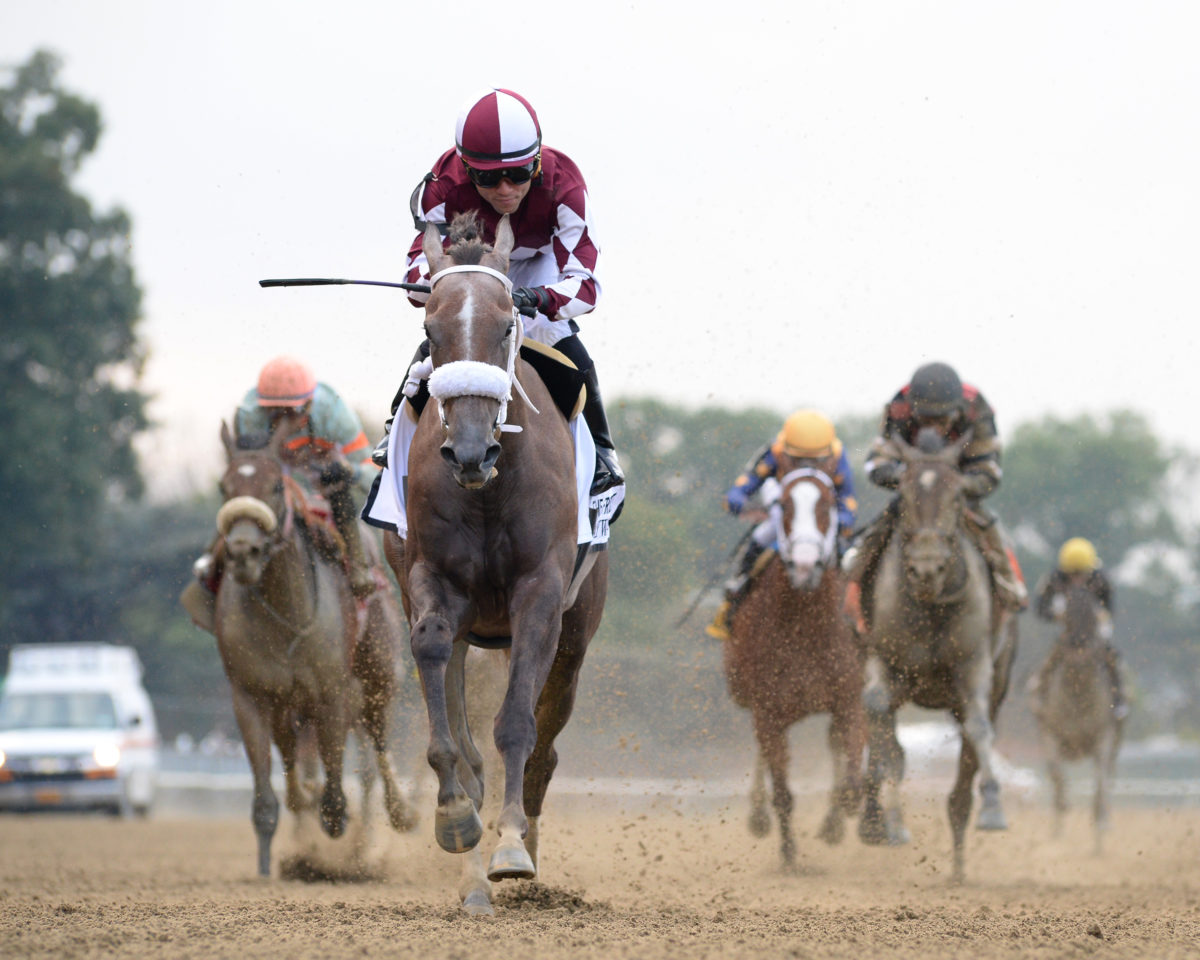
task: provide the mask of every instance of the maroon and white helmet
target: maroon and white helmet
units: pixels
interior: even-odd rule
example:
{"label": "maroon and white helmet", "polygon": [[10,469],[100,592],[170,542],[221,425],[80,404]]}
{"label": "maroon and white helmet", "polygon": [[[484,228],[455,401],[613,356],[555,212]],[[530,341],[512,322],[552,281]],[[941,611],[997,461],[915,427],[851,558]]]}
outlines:
{"label": "maroon and white helmet", "polygon": [[524,98],[507,89],[493,88],[484,94],[473,99],[459,114],[456,129],[456,147],[458,155],[471,167],[478,170],[488,170],[519,166],[533,161],[540,153],[541,131],[534,109]]}

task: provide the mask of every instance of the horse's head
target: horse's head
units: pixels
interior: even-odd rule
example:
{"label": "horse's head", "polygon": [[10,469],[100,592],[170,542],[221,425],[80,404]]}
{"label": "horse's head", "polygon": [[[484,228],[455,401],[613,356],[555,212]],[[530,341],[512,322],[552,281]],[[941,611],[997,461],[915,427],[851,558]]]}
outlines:
{"label": "horse's head", "polygon": [[279,447],[287,433],[285,422],[275,430],[267,447],[253,450],[239,450],[227,425],[222,421],[221,438],[226,450],[228,464],[219,484],[224,502],[217,515],[217,527],[225,539],[226,562],[235,579],[243,585],[258,584],[269,560],[286,510],[283,467],[279,457]]}
{"label": "horse's head", "polygon": [[838,527],[836,495],[834,482],[824,471],[815,467],[802,466],[788,472],[782,479],[777,522],[780,528],[777,535],[781,557],[793,588],[806,591],[815,590],[819,585],[825,570],[836,563],[836,542]]}
{"label": "horse's head", "polygon": [[897,437],[892,440],[904,464],[900,485],[900,526],[905,576],[916,598],[924,602],[933,601],[943,593],[949,575],[953,569],[959,526],[965,504],[963,479],[958,467],[962,451],[970,436],[948,446],[934,430],[925,427],[918,435],[916,447]]}
{"label": "horse's head", "polygon": [[451,246],[444,253],[437,226],[428,226],[422,247],[430,266],[431,293],[426,306],[425,332],[429,340],[433,370],[429,380],[429,393],[437,401],[445,438],[440,451],[460,485],[468,489],[479,489],[495,475],[495,464],[501,451],[500,438],[515,377],[515,363],[521,335],[520,319],[512,307],[511,284],[506,275],[514,238],[507,216],[500,218],[494,247],[482,242],[480,224],[473,213],[456,215],[450,229]]}

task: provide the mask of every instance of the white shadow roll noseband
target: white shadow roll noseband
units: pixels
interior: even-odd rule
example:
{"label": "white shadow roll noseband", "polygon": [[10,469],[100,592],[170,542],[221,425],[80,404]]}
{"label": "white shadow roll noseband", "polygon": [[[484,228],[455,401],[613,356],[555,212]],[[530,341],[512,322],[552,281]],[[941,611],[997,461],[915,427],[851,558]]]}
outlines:
{"label": "white shadow roll noseband", "polygon": [[[479,396],[497,400],[501,404],[494,429],[501,432],[521,432],[521,426],[506,424],[507,406],[512,397],[513,387],[535,413],[539,412],[530,400],[516,376],[515,363],[524,334],[522,317],[514,305],[512,311],[514,323],[513,331],[508,338],[508,352],[506,369],[494,364],[472,360],[459,360],[448,362],[434,369],[428,380],[428,389],[431,396],[438,401],[441,420],[445,426],[444,400],[462,396]],[[501,272],[482,265],[455,265],[439,271],[430,278],[430,289],[442,278],[452,273],[484,273],[501,281],[511,298],[513,282]]]}

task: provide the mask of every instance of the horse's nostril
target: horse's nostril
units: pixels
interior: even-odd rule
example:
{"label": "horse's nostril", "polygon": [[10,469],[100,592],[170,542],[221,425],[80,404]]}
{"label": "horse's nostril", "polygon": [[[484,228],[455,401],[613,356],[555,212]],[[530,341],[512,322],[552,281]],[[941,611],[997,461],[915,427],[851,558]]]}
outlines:
{"label": "horse's nostril", "polygon": [[440,449],[441,456],[450,466],[457,466],[459,462],[454,450],[449,446],[442,446]]}

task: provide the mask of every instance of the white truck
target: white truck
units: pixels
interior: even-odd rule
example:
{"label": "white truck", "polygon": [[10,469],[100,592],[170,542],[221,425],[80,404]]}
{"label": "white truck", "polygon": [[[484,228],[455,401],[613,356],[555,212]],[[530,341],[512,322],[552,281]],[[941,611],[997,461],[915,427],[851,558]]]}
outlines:
{"label": "white truck", "polygon": [[159,758],[159,739],[152,703],[142,684],[142,665],[134,648],[103,644],[80,643],[16,645],[10,652],[9,667],[0,696],[0,810],[101,809],[122,816],[149,814],[154,801]]}

